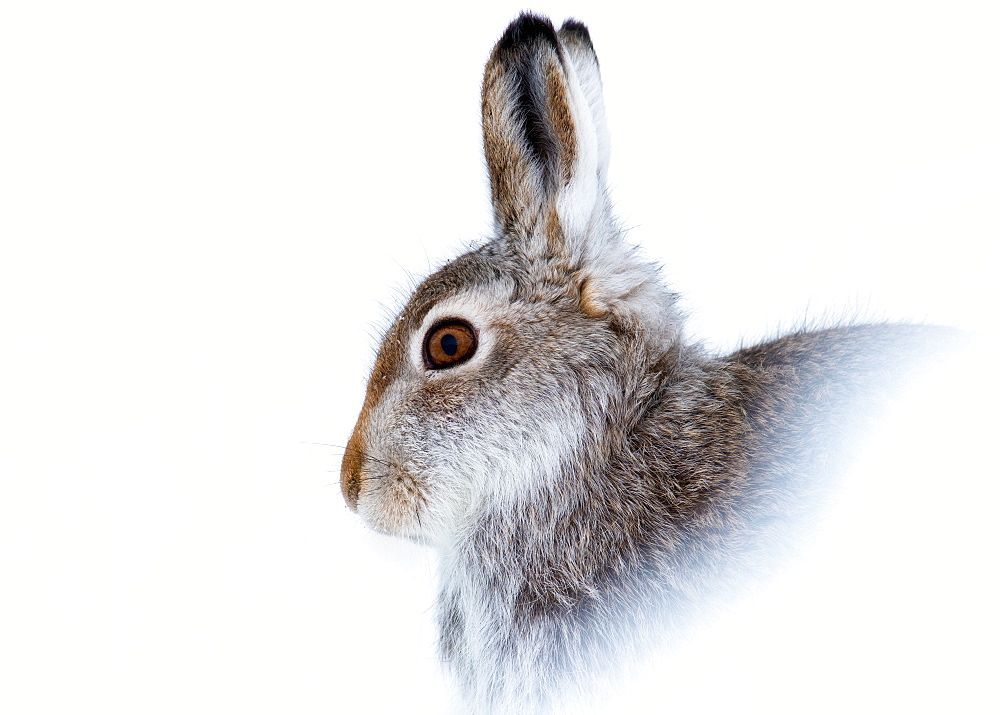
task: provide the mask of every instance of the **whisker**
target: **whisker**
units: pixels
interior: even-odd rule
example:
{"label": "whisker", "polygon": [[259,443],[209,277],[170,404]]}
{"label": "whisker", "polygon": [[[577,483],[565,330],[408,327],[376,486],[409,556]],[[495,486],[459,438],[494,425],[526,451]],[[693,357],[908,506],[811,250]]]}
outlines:
{"label": "whisker", "polygon": [[398,466],[388,461],[376,458],[362,450],[352,449],[351,451],[357,454],[359,454],[370,460],[389,468],[399,468]]}
{"label": "whisker", "polygon": [[374,476],[363,477],[358,481],[366,481],[374,479],[382,479],[389,478],[390,475],[372,475]]}
{"label": "whisker", "polygon": [[350,451],[363,456],[370,460],[378,463],[390,468],[399,468],[398,466],[390,462],[377,458],[362,450],[354,448],[349,448],[345,446],[329,443],[304,442],[301,444],[310,444],[318,446],[322,446],[331,447],[344,450],[346,452]]}
{"label": "whisker", "polygon": [[[392,475],[373,475],[371,476],[363,477],[358,480],[362,482],[372,480],[377,480],[389,478]],[[331,483],[324,485],[325,487],[336,486],[340,486],[339,482]]]}

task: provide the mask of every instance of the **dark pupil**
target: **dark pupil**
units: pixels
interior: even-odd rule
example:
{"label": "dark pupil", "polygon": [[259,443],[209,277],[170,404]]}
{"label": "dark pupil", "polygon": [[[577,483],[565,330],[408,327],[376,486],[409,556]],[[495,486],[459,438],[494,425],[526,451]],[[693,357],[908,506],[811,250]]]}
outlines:
{"label": "dark pupil", "polygon": [[458,342],[456,338],[453,334],[445,334],[441,339],[441,349],[449,356],[454,356],[458,350]]}

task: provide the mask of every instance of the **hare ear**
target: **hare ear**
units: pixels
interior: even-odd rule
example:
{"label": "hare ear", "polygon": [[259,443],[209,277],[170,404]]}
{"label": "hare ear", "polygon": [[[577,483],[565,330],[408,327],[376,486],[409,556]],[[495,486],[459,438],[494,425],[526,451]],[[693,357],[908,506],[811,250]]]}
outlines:
{"label": "hare ear", "polygon": [[558,33],[559,40],[571,60],[577,79],[590,111],[590,118],[596,135],[597,147],[597,182],[600,189],[605,188],[610,152],[610,138],[607,127],[603,95],[603,89],[598,60],[587,27],[577,20],[571,19],[565,21]]}
{"label": "hare ear", "polygon": [[494,49],[485,69],[482,104],[484,145],[490,178],[496,232],[520,243],[528,255],[581,258],[588,230],[605,201],[604,181],[607,159],[607,144],[598,65],[585,26],[571,20],[557,34],[548,19],[524,13],[510,25]]}

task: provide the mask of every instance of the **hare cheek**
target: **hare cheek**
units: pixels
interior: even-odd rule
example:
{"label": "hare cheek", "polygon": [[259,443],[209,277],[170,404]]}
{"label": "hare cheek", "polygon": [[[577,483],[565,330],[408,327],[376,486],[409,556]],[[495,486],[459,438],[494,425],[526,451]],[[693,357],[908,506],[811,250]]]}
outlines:
{"label": "hare cheek", "polygon": [[481,503],[521,499],[551,487],[575,457],[583,440],[585,425],[579,406],[567,400],[550,397],[543,400],[533,400],[515,409],[510,405],[499,405],[493,410],[484,412],[473,427],[452,438],[450,451],[457,457],[455,472],[466,475],[473,502]]}

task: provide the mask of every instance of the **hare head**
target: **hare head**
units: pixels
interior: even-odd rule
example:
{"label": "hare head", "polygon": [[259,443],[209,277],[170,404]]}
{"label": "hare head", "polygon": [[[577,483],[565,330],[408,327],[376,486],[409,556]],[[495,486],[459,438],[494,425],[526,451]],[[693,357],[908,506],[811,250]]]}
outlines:
{"label": "hare head", "polygon": [[570,20],[557,31],[547,19],[525,13],[508,27],[486,65],[482,91],[482,121],[495,227],[493,240],[449,262],[421,283],[385,335],[372,372],[364,405],[342,461],[342,488],[346,501],[373,529],[436,546],[441,553],[440,651],[460,682],[471,711],[543,711],[555,691],[586,685],[601,673],[761,565],[826,487],[831,467],[858,410],[896,374],[913,346],[941,339],[934,328],[899,325],[856,325],[798,332],[722,357],[685,342],[675,297],[627,242],[612,216],[606,185],[609,147],[598,62],[586,27]]}
{"label": "hare head", "polygon": [[376,361],[362,413],[346,451],[342,481],[345,498],[375,529],[439,545],[453,539],[481,505],[524,498],[557,485],[561,473],[605,440],[609,422],[619,426],[632,418],[648,373],[663,372],[681,337],[672,294],[660,284],[655,268],[641,260],[623,238],[611,214],[605,183],[609,147],[597,60],[585,26],[571,20],[557,32],[547,20],[528,15],[511,26],[496,47],[486,69],[483,90],[483,133],[493,199],[496,239],[446,264],[422,283],[386,335]]}

